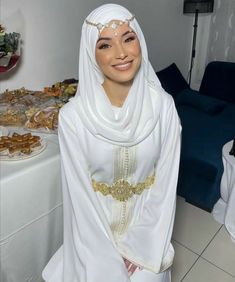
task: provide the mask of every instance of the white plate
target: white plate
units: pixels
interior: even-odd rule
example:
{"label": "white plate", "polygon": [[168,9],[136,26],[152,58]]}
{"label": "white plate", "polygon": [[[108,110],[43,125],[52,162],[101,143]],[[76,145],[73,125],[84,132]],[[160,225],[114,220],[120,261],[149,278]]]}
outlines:
{"label": "white plate", "polygon": [[8,134],[9,132],[7,128],[3,126],[0,126],[0,137],[3,136],[9,135]]}
{"label": "white plate", "polygon": [[23,154],[10,157],[11,156],[5,155],[0,155],[0,160],[3,161],[15,161],[27,159],[31,158],[39,154],[44,151],[47,145],[47,142],[43,139],[41,139],[41,145],[39,149],[35,148],[29,155]]}

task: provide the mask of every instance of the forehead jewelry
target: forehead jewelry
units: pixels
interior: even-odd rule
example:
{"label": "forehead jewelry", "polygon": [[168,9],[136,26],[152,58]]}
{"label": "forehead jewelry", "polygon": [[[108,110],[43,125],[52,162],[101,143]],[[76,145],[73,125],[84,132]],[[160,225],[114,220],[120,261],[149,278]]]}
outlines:
{"label": "forehead jewelry", "polygon": [[117,35],[116,29],[120,26],[124,24],[128,24],[128,27],[130,23],[133,19],[134,21],[135,16],[133,14],[131,18],[130,16],[130,18],[123,21],[113,21],[109,23],[104,24],[100,23],[97,23],[91,22],[87,20],[84,21],[89,25],[96,27],[98,30],[100,34],[101,32],[104,28],[108,28],[109,27],[113,29],[115,33],[114,34],[116,37]]}

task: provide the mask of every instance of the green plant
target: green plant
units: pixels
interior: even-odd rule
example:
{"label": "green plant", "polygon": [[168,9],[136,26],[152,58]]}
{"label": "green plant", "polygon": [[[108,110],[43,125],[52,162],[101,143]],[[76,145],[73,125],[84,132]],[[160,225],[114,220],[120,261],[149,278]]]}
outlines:
{"label": "green plant", "polygon": [[9,52],[15,53],[18,47],[19,43],[20,34],[15,32],[11,32],[13,33],[0,33],[0,52],[3,52],[7,54]]}

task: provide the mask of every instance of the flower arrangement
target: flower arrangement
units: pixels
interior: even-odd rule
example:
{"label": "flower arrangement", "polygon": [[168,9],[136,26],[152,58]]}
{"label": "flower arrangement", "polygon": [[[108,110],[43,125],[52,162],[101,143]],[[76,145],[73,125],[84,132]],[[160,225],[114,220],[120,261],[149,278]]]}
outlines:
{"label": "flower arrangement", "polygon": [[6,33],[5,30],[5,29],[0,23],[0,58],[7,55],[9,53],[13,54],[17,51],[19,44],[20,34],[15,32],[10,33]]}

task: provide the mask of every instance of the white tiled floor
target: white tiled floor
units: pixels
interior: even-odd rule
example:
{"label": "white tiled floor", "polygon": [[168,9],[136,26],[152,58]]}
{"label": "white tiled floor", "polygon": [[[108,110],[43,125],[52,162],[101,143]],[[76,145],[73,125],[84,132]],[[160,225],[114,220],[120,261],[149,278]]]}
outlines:
{"label": "white tiled floor", "polygon": [[172,282],[235,282],[235,244],[230,237],[224,226],[216,222],[211,214],[188,203],[182,198],[178,197],[175,223],[172,242],[175,249],[175,258],[172,270]]}

